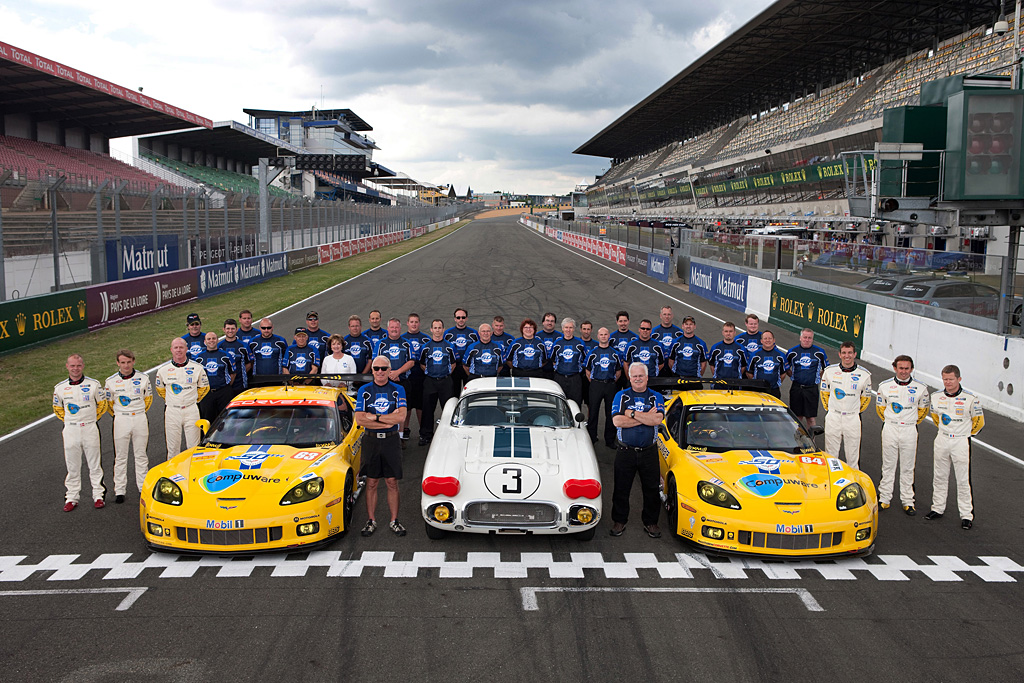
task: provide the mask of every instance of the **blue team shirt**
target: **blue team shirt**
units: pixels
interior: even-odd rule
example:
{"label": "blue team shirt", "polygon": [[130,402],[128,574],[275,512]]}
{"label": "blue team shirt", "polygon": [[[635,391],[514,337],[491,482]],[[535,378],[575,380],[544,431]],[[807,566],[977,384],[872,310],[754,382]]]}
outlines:
{"label": "blue team shirt", "polygon": [[681,328],[675,325],[663,326],[665,325],[657,325],[652,331],[651,338],[657,341],[662,348],[663,355],[667,360],[670,356],[676,339],[682,336],[683,332]]}
{"label": "blue team shirt", "polygon": [[[626,415],[629,410],[635,410],[639,412],[646,412],[651,406],[655,407],[657,412],[665,413],[664,397],[659,393],[650,389],[638,393],[631,388],[617,392],[612,404],[611,415]],[[648,447],[655,443],[657,432],[657,427],[645,425],[639,425],[632,427],[624,428],[620,427],[616,428],[617,439],[628,446],[637,447]]]}
{"label": "blue team shirt", "polygon": [[229,386],[234,365],[230,355],[219,348],[211,351],[204,348],[194,360],[205,368],[211,391]]}
{"label": "blue team shirt", "polygon": [[541,329],[535,332],[535,338],[539,340],[544,344],[546,357],[546,361],[552,360],[554,352],[554,344],[560,339],[564,338],[564,335],[557,329],[550,332]]}
{"label": "blue team shirt", "polygon": [[190,334],[186,334],[181,337],[185,342],[187,346],[187,352],[191,360],[198,360],[199,355],[206,350],[205,343],[205,333],[201,333],[200,335],[194,336]]}
{"label": "blue team shirt", "polygon": [[705,342],[695,335],[691,337],[681,335],[676,338],[672,354],[674,365],[673,369],[676,375],[683,377],[701,377],[701,363],[708,361],[709,350]]}
{"label": "blue team shirt", "polygon": [[503,357],[508,348],[515,340],[513,336],[506,332],[500,335],[492,334],[492,341],[498,343],[502,348]]}
{"label": "blue team shirt", "polygon": [[610,345],[606,348],[602,348],[599,345],[591,350],[586,359],[585,364],[586,369],[590,371],[591,375],[591,380],[598,380],[602,381],[615,380],[615,376],[622,366],[622,361],[615,348]]}
{"label": "blue team shirt", "polygon": [[580,373],[583,369],[586,358],[586,348],[582,340],[576,337],[566,340],[564,335],[554,342],[552,362],[554,371],[562,375],[570,376]]}
{"label": "blue team shirt", "polygon": [[727,345],[724,341],[717,343],[711,347],[708,358],[708,362],[712,367],[714,379],[735,378],[741,378],[747,364],[744,349],[735,340]]}
{"label": "blue team shirt", "polygon": [[[382,386],[372,382],[359,388],[356,399],[355,411],[381,415],[392,413],[407,406],[405,390],[402,386],[389,381]],[[393,432],[399,429],[398,424],[380,429],[366,429],[371,432]]]}
{"label": "blue team shirt", "polygon": [[251,360],[249,348],[247,344],[237,337],[232,343],[225,339],[220,341],[218,348],[226,353],[231,357],[233,366],[232,372],[236,375],[232,386],[245,389],[248,385],[248,376],[244,365]]}
{"label": "blue team shirt", "polygon": [[363,334],[356,336],[350,335],[344,336],[345,346],[345,353],[352,357],[356,366],[357,372],[361,373],[369,360],[371,349],[371,341]]}
{"label": "blue team shirt", "polygon": [[644,341],[638,338],[630,344],[627,350],[625,361],[629,363],[639,362],[647,366],[649,372],[649,376],[658,376],[660,373],[660,366],[664,363],[665,359],[661,345],[657,340],[651,339]]}
{"label": "blue team shirt", "polygon": [[[383,355],[389,359],[390,365],[392,370],[397,370],[413,358],[411,351],[411,347],[408,340],[404,338],[392,339],[388,336],[381,339],[378,343],[374,351],[374,357]],[[411,369],[403,373],[403,377],[408,377],[411,371]]]}
{"label": "blue team shirt", "polygon": [[401,336],[409,343],[410,351],[410,356],[415,362],[411,373],[423,373],[418,361],[420,357],[423,345],[430,340],[430,336],[420,332],[413,333],[407,332]]}
{"label": "blue team shirt", "polygon": [[475,329],[467,327],[460,329],[454,326],[444,331],[444,339],[450,343],[455,351],[457,360],[463,362],[466,352],[471,344],[476,343],[479,339],[479,335]]}
{"label": "blue team shirt", "polygon": [[620,333],[617,329],[610,334],[610,343],[618,352],[620,358],[625,359],[626,353],[631,342],[639,338],[637,334],[629,330]]}
{"label": "blue team shirt", "polygon": [[488,377],[497,377],[503,362],[503,349],[501,344],[492,340],[488,342],[478,341],[470,345],[466,352],[463,362],[468,373]]}
{"label": "blue team shirt", "polygon": [[829,364],[827,355],[821,347],[814,345],[806,349],[798,344],[787,351],[785,355],[787,367],[792,371],[792,380],[793,384],[808,386],[819,386],[822,372]]}
{"label": "blue team shirt", "polygon": [[583,343],[586,350],[588,354],[595,348],[599,347],[599,343],[597,339],[583,340],[581,337],[581,342]]}
{"label": "blue team shirt", "polygon": [[316,349],[321,359],[332,354],[328,341],[332,333],[327,332],[322,329],[318,329],[315,333],[307,329],[308,345]]}
{"label": "blue team shirt", "polygon": [[424,367],[425,375],[434,378],[443,378],[451,375],[452,367],[457,361],[455,350],[447,340],[435,341],[431,338],[422,347],[419,362]]}
{"label": "blue team shirt", "polygon": [[253,375],[267,375],[280,374],[283,358],[288,346],[284,338],[278,335],[272,335],[268,339],[260,335],[253,338],[250,342],[250,353],[253,359]]}
{"label": "blue team shirt", "polygon": [[547,360],[545,344],[535,336],[532,340],[521,337],[515,340],[506,351],[505,361],[510,362],[511,368],[528,369],[540,369]]}
{"label": "blue team shirt", "polygon": [[309,345],[301,347],[293,343],[286,350],[281,362],[282,369],[291,374],[311,374],[313,365],[319,367],[321,364],[321,359],[319,354],[316,349]]}
{"label": "blue team shirt", "polygon": [[767,380],[772,388],[781,388],[782,380],[787,369],[785,355],[778,347],[774,347],[770,352],[760,348],[750,357],[746,371],[751,374],[753,379]]}
{"label": "blue team shirt", "polygon": [[247,331],[243,330],[239,327],[236,334],[237,338],[248,347],[252,340],[260,336],[261,332],[258,328],[254,327]]}
{"label": "blue team shirt", "polygon": [[734,341],[743,347],[746,358],[750,358],[762,348],[761,342],[762,330],[752,334],[745,332],[736,336]]}
{"label": "blue team shirt", "polygon": [[383,327],[376,330],[368,329],[363,331],[362,334],[369,343],[369,348],[373,349],[380,340],[388,336],[387,330]]}

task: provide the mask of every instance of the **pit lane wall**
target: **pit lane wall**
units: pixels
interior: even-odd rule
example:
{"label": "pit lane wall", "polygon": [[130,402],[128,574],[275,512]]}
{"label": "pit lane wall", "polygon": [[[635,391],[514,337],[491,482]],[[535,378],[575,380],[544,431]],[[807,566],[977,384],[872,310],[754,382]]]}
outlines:
{"label": "pit lane wall", "polygon": [[104,327],[159,310],[249,286],[307,268],[325,264],[429,233],[458,221],[457,216],[440,222],[388,233],[215,264],[108,283],[0,303],[0,355],[32,345],[65,336]]}
{"label": "pit lane wall", "polygon": [[[941,387],[941,368],[950,363],[960,368],[965,387],[981,397],[985,409],[1024,422],[1024,338],[998,335],[849,298],[830,292],[801,287],[791,282],[762,278],[736,267],[693,257],[686,277],[690,292],[743,313],[753,312],[769,325],[797,332],[806,327],[815,331],[816,339],[834,347],[847,340],[853,341],[866,361],[887,369],[896,355],[907,354],[915,359],[915,377],[935,388]],[[520,223],[568,246],[643,273],[642,256],[630,263],[628,249],[592,238],[547,227],[541,222],[524,217]]]}

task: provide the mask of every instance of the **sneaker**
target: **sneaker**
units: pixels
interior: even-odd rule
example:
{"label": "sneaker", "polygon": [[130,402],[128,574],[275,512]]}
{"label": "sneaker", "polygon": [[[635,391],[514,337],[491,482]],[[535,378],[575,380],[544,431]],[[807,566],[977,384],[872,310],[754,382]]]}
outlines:
{"label": "sneaker", "polygon": [[401,439],[405,440],[409,440],[411,435],[411,429],[407,428],[402,431],[402,432],[400,436]]}
{"label": "sneaker", "polygon": [[64,512],[70,512],[74,510],[79,504],[75,501],[67,501],[64,506],[63,509]]}
{"label": "sneaker", "polygon": [[105,503],[103,499],[97,499],[94,504],[94,509],[101,509],[105,507]]}
{"label": "sneaker", "polygon": [[906,515],[911,516],[916,516],[916,508],[912,505],[907,505],[902,507]]}
{"label": "sneaker", "polygon": [[617,537],[622,535],[626,526],[624,523],[614,522],[610,530],[609,534],[614,537]]}
{"label": "sneaker", "polygon": [[428,439],[424,437],[421,436],[418,441],[418,445],[420,446],[424,446],[428,444]]}
{"label": "sneaker", "polygon": [[966,530],[970,530],[971,529],[973,525],[972,520],[968,519],[962,519],[961,524],[962,529]]}
{"label": "sneaker", "polygon": [[125,495],[121,494],[117,494],[115,498],[115,503],[118,504],[123,504],[125,500]]}
{"label": "sneaker", "polygon": [[880,502],[879,505],[880,509],[885,510],[890,508],[890,503],[886,502]]}
{"label": "sneaker", "polygon": [[943,514],[932,510],[927,513],[924,517],[925,520],[931,521],[936,520],[942,518]]}
{"label": "sneaker", "polygon": [[365,537],[371,536],[376,530],[376,525],[375,520],[371,520],[373,519],[367,521],[361,531],[361,535]]}
{"label": "sneaker", "polygon": [[402,524],[396,519],[389,524],[390,528],[396,535],[401,537],[406,535],[406,530]]}
{"label": "sneaker", "polygon": [[657,524],[653,524],[651,525],[644,525],[644,529],[648,536],[652,538],[656,539],[661,537],[661,532]]}

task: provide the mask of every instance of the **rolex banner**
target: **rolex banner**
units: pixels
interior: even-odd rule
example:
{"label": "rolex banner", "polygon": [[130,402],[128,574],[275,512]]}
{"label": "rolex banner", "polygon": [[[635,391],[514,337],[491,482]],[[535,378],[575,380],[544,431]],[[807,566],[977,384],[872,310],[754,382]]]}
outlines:
{"label": "rolex banner", "polygon": [[860,352],[862,348],[866,307],[864,303],[812,290],[796,287],[778,282],[772,282],[770,322],[793,331],[809,328],[815,332],[816,341],[836,346],[845,341],[852,341]]}
{"label": "rolex banner", "polygon": [[84,289],[77,289],[68,291],[0,303],[0,353],[4,353],[24,346],[53,339],[71,333],[87,330],[86,301],[86,293]]}

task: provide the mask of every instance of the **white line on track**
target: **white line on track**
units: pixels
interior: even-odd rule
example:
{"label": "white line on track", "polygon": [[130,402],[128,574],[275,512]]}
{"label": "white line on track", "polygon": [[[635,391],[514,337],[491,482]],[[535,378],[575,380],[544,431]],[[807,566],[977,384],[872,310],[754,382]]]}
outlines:
{"label": "white line on track", "polygon": [[[622,273],[604,262],[592,258],[571,247],[567,246],[552,239],[530,227],[524,226],[517,221],[517,225],[521,226],[547,241],[581,258],[611,271],[635,283],[660,294],[691,309],[720,322],[724,322],[724,320],[658,289],[627,274]],[[976,438],[972,436],[971,443],[987,450],[1007,460],[1020,467],[1024,468],[1024,461],[998,448]]]}
{"label": "white line on track", "polygon": [[733,588],[727,587],[713,588],[679,587],[521,587],[522,610],[527,611],[539,611],[537,594],[542,592],[577,593],[687,593],[790,594],[797,595],[808,610],[814,612],[821,612],[825,611],[815,599],[810,592],[802,588]]}
{"label": "white line on track", "polygon": [[[451,236],[453,232],[429,243],[397,257],[319,292],[268,315],[259,317],[271,317],[281,314],[314,298],[351,282],[365,275],[390,264],[404,257],[415,253],[422,249],[429,247]],[[0,437],[1,444],[19,435],[37,427],[57,417],[52,413]],[[144,375],[154,373],[167,362],[144,371]]]}
{"label": "white line on track", "polygon": [[29,596],[52,595],[88,594],[129,593],[115,608],[115,611],[126,611],[147,591],[147,587],[113,587],[107,588],[67,589],[21,590],[0,591],[0,596]]}

